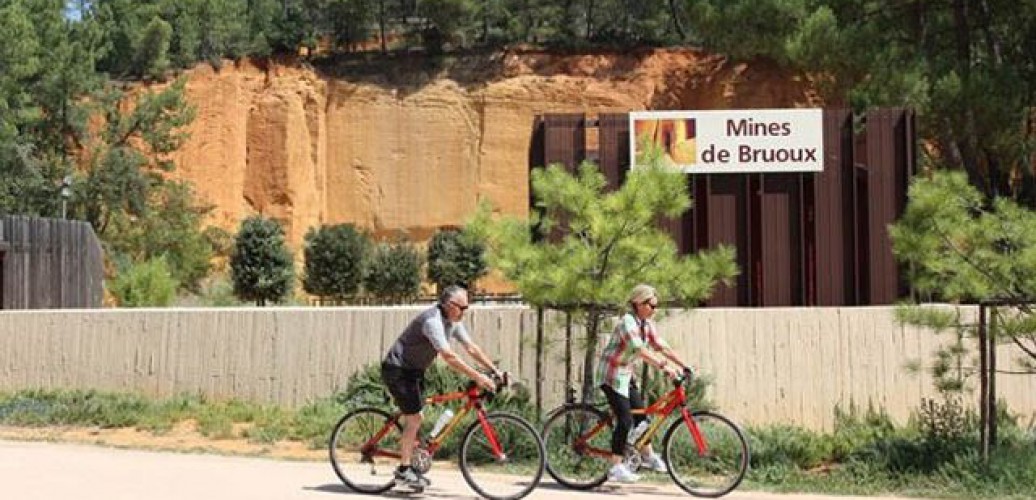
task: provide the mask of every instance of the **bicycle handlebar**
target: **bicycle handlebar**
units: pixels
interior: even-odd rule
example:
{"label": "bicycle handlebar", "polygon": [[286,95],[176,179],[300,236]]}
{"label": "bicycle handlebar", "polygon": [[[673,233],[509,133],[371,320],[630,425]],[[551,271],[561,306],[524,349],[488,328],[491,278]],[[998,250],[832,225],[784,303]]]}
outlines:
{"label": "bicycle handlebar", "polygon": [[694,373],[692,369],[687,367],[682,371],[681,375],[673,379],[674,386],[679,386],[683,384],[692,380]]}
{"label": "bicycle handlebar", "polygon": [[[486,373],[486,375],[491,377],[496,383],[496,387],[493,391],[483,389],[479,394],[479,398],[490,400],[494,397],[496,393],[511,385],[510,374],[506,372],[501,372],[503,376],[498,376],[495,374],[490,374]],[[478,388],[478,385],[473,381],[469,381],[465,387],[464,391],[469,391]]]}

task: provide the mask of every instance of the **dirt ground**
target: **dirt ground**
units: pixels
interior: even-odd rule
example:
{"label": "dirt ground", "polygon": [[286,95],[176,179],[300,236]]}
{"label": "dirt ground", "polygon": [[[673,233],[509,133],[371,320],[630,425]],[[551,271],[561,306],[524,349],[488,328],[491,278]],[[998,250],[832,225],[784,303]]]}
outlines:
{"label": "dirt ground", "polygon": [[[161,451],[200,452],[224,455],[264,457],[290,460],[311,461],[327,461],[327,451],[323,448],[314,449],[307,443],[291,441],[281,441],[273,444],[252,442],[245,438],[216,439],[207,437],[198,432],[195,421],[186,421],[178,424],[168,431],[157,434],[151,431],[128,428],[107,429],[79,427],[22,427],[0,426],[0,439],[23,441],[41,441],[97,445],[119,448]],[[238,428],[234,434],[238,436],[243,435],[242,428]]]}

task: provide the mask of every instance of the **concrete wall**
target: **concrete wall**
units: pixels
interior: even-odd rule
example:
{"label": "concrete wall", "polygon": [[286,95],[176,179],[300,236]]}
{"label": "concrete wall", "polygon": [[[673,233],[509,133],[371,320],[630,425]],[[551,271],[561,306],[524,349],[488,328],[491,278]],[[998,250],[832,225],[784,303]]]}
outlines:
{"label": "concrete wall", "polygon": [[[0,311],[0,391],[34,388],[76,388],[139,392],[160,397],[186,392],[295,406],[333,394],[357,368],[377,361],[402,329],[419,310],[418,306],[376,308],[264,308]],[[816,428],[829,428],[835,404],[884,407],[896,420],[905,421],[922,397],[935,395],[929,377],[905,369],[912,360],[932,361],[931,355],[946,338],[896,324],[888,307],[857,308],[703,309],[690,312],[672,312],[659,319],[660,331],[684,357],[714,380],[709,396],[723,411],[743,423],[787,423]],[[517,306],[474,306],[466,319],[475,339],[507,368],[535,388],[536,311]],[[563,317],[554,313],[544,322],[549,349],[545,362],[544,398],[547,409],[560,402],[564,395]],[[1036,376],[1000,375],[997,392],[1013,409],[1031,416],[1036,410]],[[1003,369],[1017,353],[1005,346],[998,356]],[[577,355],[576,377],[582,373]]]}

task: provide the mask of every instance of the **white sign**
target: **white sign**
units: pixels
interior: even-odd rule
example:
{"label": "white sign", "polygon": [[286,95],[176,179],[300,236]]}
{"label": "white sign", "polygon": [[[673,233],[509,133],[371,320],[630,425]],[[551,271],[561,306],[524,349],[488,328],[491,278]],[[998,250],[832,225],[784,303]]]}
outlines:
{"label": "white sign", "polygon": [[638,160],[649,144],[658,147],[666,165],[691,173],[819,172],[823,170],[823,114],[821,109],[760,109],[756,110],[688,111],[650,111],[630,113],[630,137],[631,165],[638,166]]}

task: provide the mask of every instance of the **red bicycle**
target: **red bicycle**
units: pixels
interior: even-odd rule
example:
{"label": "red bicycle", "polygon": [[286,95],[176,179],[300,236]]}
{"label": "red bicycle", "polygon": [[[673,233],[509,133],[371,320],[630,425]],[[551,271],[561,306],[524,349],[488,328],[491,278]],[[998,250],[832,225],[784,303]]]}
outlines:
{"label": "red bicycle", "polygon": [[[429,406],[464,400],[463,404],[437,435],[419,441],[412,457],[412,465],[423,474],[433,466],[433,456],[468,414],[475,413],[476,419],[465,430],[459,449],[459,465],[465,481],[481,496],[494,500],[512,500],[527,496],[540,482],[546,461],[543,443],[534,427],[522,417],[504,412],[486,412],[482,403],[494,393],[481,391],[474,383],[462,390],[425,398]],[[359,493],[380,494],[394,487],[393,473],[400,460],[399,446],[402,435],[399,413],[391,414],[377,407],[364,407],[349,412],[338,421],[332,433],[329,444],[330,461],[338,477],[349,487]]]}
{"label": "red bicycle", "polygon": [[[647,407],[632,413],[654,416],[648,427],[632,446],[626,448],[625,461],[630,470],[636,472],[641,465],[640,447],[650,443],[672,414],[678,415],[664,434],[662,457],[674,482],[692,496],[717,497],[727,494],[738,486],[746,474],[750,458],[748,443],[739,427],[726,417],[712,411],[693,411],[687,408],[687,384],[690,380],[690,371],[685,371],[684,375],[674,381],[675,388]],[[548,452],[547,471],[559,483],[574,489],[590,489],[605,483],[610,464],[613,417],[610,411],[588,404],[568,403],[550,412],[543,427],[542,438]]]}

